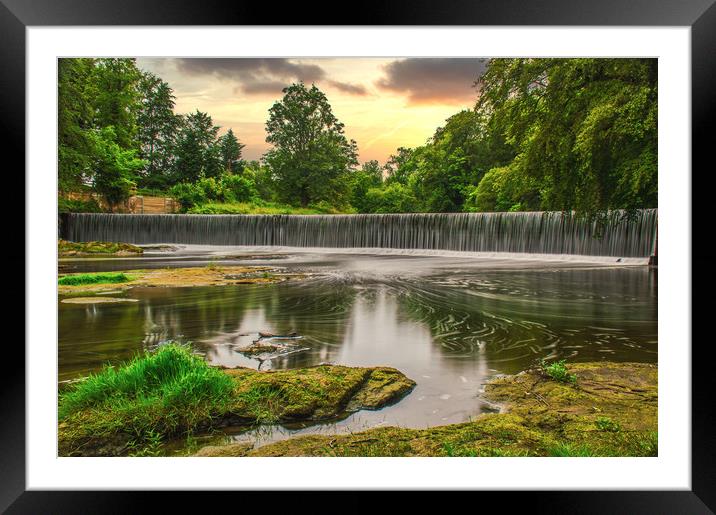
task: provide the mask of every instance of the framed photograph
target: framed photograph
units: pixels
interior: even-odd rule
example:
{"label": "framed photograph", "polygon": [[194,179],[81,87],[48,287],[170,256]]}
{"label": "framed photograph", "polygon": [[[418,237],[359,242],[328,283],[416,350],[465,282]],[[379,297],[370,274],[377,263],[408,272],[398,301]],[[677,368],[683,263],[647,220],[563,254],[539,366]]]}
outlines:
{"label": "framed photograph", "polygon": [[713,511],[712,382],[705,347],[692,346],[692,312],[706,309],[691,303],[692,257],[692,206],[707,205],[706,188],[692,189],[692,161],[704,155],[716,77],[716,8],[709,1],[609,2],[474,3],[369,5],[348,25],[317,22],[293,7],[276,17],[268,7],[186,1],[124,4],[2,0],[3,109],[9,150],[25,145],[25,176],[12,191],[25,190],[25,332],[24,372],[10,373],[4,399],[2,506],[11,513],[92,510],[109,503],[124,511],[137,508],[136,490],[407,490],[528,491],[557,512]]}

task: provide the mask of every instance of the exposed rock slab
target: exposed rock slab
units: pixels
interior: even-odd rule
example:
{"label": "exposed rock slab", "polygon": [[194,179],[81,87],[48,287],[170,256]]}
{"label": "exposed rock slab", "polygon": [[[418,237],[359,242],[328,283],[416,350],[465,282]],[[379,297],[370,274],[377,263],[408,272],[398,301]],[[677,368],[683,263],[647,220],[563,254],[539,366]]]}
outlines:
{"label": "exposed rock slab", "polygon": [[482,415],[470,422],[424,429],[381,427],[353,434],[302,436],[270,444],[236,455],[259,456],[654,456],[657,452],[657,366],[653,364],[600,362],[568,365],[568,370],[577,376],[576,384],[561,383],[543,375],[539,370],[530,370],[516,375],[497,378],[486,386],[485,397],[503,406],[503,413]]}

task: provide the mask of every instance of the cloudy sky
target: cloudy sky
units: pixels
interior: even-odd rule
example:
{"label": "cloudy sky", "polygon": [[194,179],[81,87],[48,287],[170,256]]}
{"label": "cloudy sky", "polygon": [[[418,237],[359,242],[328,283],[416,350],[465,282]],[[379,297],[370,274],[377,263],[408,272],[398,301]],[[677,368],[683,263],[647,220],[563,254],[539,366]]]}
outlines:
{"label": "cloudy sky", "polygon": [[477,98],[473,83],[485,69],[486,60],[466,58],[333,58],[310,59],[258,58],[137,58],[138,66],[163,78],[174,89],[177,113],[187,113],[198,109],[209,113],[222,132],[231,128],[245,145],[244,158],[257,160],[268,148],[264,129],[270,107],[282,97],[281,89],[292,82],[302,80],[307,84],[315,83],[327,96],[336,117],[344,123],[347,137],[357,140],[361,161],[376,159],[383,163],[400,146],[410,147],[423,144],[447,118],[461,109],[471,107]]}

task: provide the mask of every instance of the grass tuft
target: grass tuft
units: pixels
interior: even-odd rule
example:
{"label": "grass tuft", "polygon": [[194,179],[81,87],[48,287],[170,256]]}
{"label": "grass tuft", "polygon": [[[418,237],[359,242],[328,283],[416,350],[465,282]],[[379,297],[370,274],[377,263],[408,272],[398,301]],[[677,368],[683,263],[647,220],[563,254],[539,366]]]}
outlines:
{"label": "grass tuft", "polygon": [[543,360],[541,363],[542,372],[553,379],[557,381],[569,383],[576,383],[577,379],[576,375],[568,372],[564,360],[557,361],[552,363],[548,363]]}
{"label": "grass tuft", "polygon": [[58,285],[83,285],[92,284],[115,283],[121,283],[128,282],[133,279],[121,272],[115,273],[100,272],[102,273],[87,273],[68,275],[58,278]]}
{"label": "grass tuft", "polygon": [[547,452],[549,456],[556,457],[593,457],[594,455],[593,451],[586,445],[577,445],[569,443],[559,443],[552,446],[548,447]]}
{"label": "grass tuft", "polygon": [[101,421],[101,427],[108,429],[122,427],[136,435],[132,445],[136,448],[147,442],[156,448],[156,439],[181,429],[189,430],[215,413],[220,412],[230,400],[235,382],[220,370],[211,367],[200,357],[192,354],[188,347],[176,344],[166,344],[153,353],[145,353],[120,368],[110,366],[80,382],[74,387],[60,396],[58,413],[60,421],[70,418],[91,415],[91,419]]}

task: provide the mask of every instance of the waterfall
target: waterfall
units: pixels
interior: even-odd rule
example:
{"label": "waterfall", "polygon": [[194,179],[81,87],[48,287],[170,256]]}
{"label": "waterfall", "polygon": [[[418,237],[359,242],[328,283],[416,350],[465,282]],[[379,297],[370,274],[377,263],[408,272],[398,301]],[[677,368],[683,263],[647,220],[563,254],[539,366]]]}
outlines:
{"label": "waterfall", "polygon": [[654,248],[657,223],[657,209],[638,210],[633,217],[624,221],[622,211],[613,211],[600,232],[596,222],[588,222],[569,213],[547,212],[366,214],[354,215],[241,215],[101,214],[87,213],[67,215],[61,226],[63,238],[73,241],[109,241],[139,244],[162,243],[257,246],[430,249],[481,252],[495,252],[635,257],[648,257]]}

